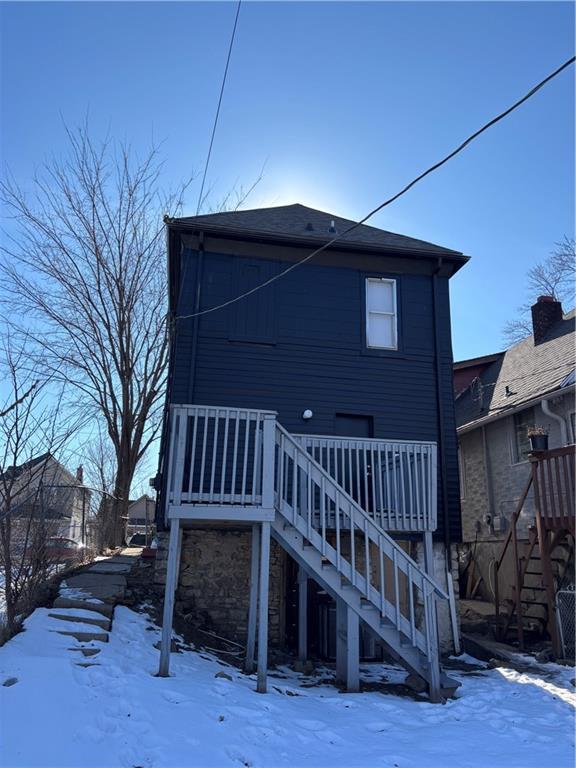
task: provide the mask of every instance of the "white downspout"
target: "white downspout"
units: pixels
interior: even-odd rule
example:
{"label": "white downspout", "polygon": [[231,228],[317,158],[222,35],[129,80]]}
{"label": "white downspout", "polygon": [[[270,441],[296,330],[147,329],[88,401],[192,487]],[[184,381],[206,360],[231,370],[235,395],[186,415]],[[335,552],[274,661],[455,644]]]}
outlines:
{"label": "white downspout", "polygon": [[558,414],[552,411],[549,404],[549,399],[542,399],[541,404],[542,410],[545,415],[557,421],[560,427],[560,432],[562,447],[568,445],[568,440],[566,424],[564,419]]}

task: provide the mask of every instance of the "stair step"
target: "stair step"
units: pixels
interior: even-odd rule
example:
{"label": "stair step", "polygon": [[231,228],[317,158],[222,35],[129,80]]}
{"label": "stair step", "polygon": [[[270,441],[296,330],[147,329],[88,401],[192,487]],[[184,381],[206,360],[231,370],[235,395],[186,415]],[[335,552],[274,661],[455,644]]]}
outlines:
{"label": "stair step", "polygon": [[548,603],[544,601],[528,600],[521,600],[522,605],[523,604],[530,605],[538,605],[547,607]]}
{"label": "stair step", "polygon": [[379,610],[376,605],[375,605],[370,601],[364,598],[361,598],[360,602],[360,606],[362,609],[375,610]]}

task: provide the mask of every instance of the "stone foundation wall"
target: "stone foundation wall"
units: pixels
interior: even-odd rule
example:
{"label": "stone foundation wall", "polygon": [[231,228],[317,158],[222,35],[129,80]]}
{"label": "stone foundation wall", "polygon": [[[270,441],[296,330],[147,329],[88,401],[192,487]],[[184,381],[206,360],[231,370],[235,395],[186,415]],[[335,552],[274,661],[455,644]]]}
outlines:
{"label": "stone foundation wall", "polygon": [[[247,633],[251,548],[251,530],[206,529],[184,529],[178,586],[176,596],[177,609],[184,614],[192,614],[194,623],[231,640],[245,644]],[[269,623],[269,641],[271,646],[280,647],[284,644],[285,624],[285,586],[286,554],[273,539],[270,554]],[[156,561],[155,580],[157,584],[165,583],[168,539],[166,534],[161,534]]]}
{"label": "stone foundation wall", "polygon": [[[184,531],[176,602],[179,612],[192,614],[194,623],[241,644],[246,642],[249,595],[249,583],[251,548],[251,532],[246,530],[190,529]],[[281,647],[285,645],[286,552],[272,539],[270,561],[269,621],[269,639],[271,647]],[[439,604],[438,619],[441,653],[453,653],[452,629],[448,605]],[[442,543],[435,543],[433,547],[435,579],[447,590],[445,548]],[[160,542],[157,554],[155,580],[157,584],[165,583],[168,538],[166,534],[159,534]],[[398,542],[423,567],[423,548],[421,544]],[[458,602],[458,564],[456,547],[453,547],[451,562],[455,595]],[[393,602],[393,582],[391,565],[386,563],[386,597]],[[400,578],[400,600],[403,613],[407,614],[407,597],[405,579]],[[356,539],[357,567],[362,573],[364,563],[364,554],[360,539]],[[379,583],[377,558],[374,550],[371,554],[371,568],[374,585]],[[347,557],[349,546],[349,537],[342,537],[342,554]]]}

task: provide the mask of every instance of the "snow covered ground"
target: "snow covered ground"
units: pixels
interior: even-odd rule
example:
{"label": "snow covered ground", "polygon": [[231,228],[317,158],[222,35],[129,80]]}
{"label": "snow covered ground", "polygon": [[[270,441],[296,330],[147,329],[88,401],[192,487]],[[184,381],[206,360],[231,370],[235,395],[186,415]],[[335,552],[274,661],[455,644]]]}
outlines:
{"label": "snow covered ground", "polygon": [[[146,616],[117,606],[109,644],[83,644],[102,649],[96,657],[84,658],[75,639],[55,633],[63,625],[41,608],[26,620],[26,630],[0,649],[0,764],[5,768],[206,768],[218,767],[289,768],[429,768],[449,766],[467,768],[571,768],[574,764],[574,712],[576,696],[570,681],[574,671],[552,665],[522,674],[509,669],[479,669],[474,674],[450,672],[462,679],[459,698],[441,706],[380,693],[343,694],[329,684],[306,688],[305,678],[281,669],[270,678],[270,693],[262,696],[254,692],[254,680],[208,655],[190,651],[172,655],[172,678],[156,678],[159,631]],[[371,679],[403,676],[397,669],[373,665],[365,670]],[[232,680],[214,675],[223,670]],[[96,664],[84,668],[77,662]]]}

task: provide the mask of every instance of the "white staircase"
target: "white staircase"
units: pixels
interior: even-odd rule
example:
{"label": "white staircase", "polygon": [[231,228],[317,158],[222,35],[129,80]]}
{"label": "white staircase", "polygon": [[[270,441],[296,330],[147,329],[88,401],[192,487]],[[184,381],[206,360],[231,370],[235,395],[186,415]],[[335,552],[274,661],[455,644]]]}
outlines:
{"label": "white staircase", "polygon": [[180,556],[181,527],[201,521],[241,522],[252,525],[252,561],[247,648],[247,669],[253,666],[256,630],[258,624],[258,691],[265,691],[270,534],[294,559],[306,575],[317,581],[337,602],[337,672],[345,650],[345,677],[349,688],[358,687],[359,620],[370,628],[392,656],[426,681],[431,699],[438,700],[458,686],[440,671],[436,603],[450,599],[429,574],[384,529],[423,533],[428,571],[431,566],[431,535],[436,519],[436,448],[434,444],[290,435],[277,421],[275,412],[227,407],[173,404],[170,415],[170,449],[166,474],[165,519],[170,532],[160,676],[168,674],[171,623]]}
{"label": "white staircase", "polygon": [[[427,680],[431,699],[441,698],[445,689],[457,687],[457,683],[444,676],[440,671],[436,609],[436,600],[449,600],[447,595],[366,512],[302,446],[290,433],[276,423],[276,462],[275,505],[277,513],[272,523],[272,535],[281,544],[306,572],[337,600],[343,601],[381,640],[389,651],[411,671]],[[331,520],[332,529],[327,527],[326,520]]]}

